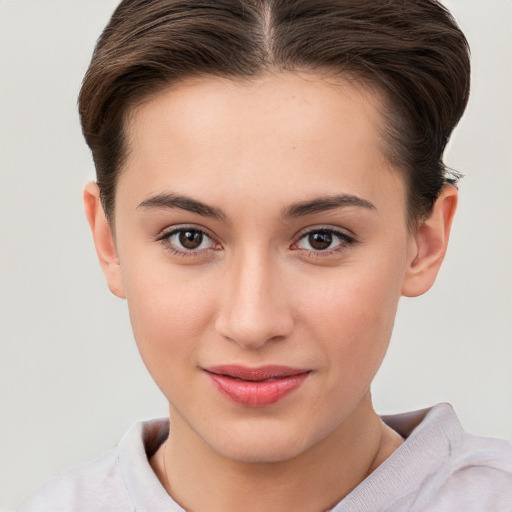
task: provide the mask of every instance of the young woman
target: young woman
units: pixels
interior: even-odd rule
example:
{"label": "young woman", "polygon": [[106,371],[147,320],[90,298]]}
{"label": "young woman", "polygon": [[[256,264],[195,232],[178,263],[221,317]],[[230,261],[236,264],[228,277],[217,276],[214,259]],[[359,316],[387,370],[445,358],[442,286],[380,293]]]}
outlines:
{"label": "young woman", "polygon": [[245,511],[469,511],[512,510],[512,447],[509,442],[472,437],[464,432],[449,405],[381,419],[373,409],[369,387],[388,347],[399,297],[422,295],[432,286],[444,256],[457,201],[456,176],[447,174],[442,158],[445,145],[464,110],[470,90],[467,41],[447,11],[437,1],[315,0],[126,0],[121,3],[99,41],[80,93],[82,128],[96,165],[97,181],[85,187],[84,201],[98,256],[110,290],[127,301],[136,342],[146,366],[169,402],[169,420],[136,424],[111,453],[54,478],[19,510],[24,511],[60,510],[111,511],[127,510],[216,512]]}

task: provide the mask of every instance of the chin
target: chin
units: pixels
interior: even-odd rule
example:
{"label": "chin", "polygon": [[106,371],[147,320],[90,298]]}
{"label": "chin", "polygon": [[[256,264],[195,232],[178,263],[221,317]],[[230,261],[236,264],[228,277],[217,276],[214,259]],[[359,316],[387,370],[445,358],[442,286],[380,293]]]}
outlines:
{"label": "chin", "polygon": [[283,462],[294,458],[302,454],[322,439],[322,435],[301,431],[300,426],[296,425],[291,428],[285,428],[272,422],[272,425],[259,425],[259,429],[245,425],[240,428],[233,428],[221,429],[214,440],[208,434],[208,439],[202,438],[217,454],[225,458],[242,463],[272,463]]}
{"label": "chin", "polygon": [[266,442],[261,442],[257,443],[245,443],[240,447],[238,443],[230,446],[219,447],[218,454],[226,458],[240,463],[255,464],[274,463],[283,462],[292,459],[301,454],[306,449],[301,446],[295,446],[289,442],[284,443]]}

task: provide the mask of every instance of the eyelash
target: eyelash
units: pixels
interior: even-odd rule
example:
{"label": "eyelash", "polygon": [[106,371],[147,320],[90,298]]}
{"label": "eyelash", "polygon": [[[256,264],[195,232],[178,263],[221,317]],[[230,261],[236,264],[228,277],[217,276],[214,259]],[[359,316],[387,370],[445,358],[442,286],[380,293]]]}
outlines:
{"label": "eyelash", "polygon": [[[299,234],[298,239],[291,247],[294,250],[308,253],[308,257],[317,258],[328,257],[346,250],[356,244],[357,240],[343,231],[330,227],[318,227],[320,228],[309,229]],[[211,234],[203,228],[185,225],[174,227],[169,230],[161,232],[157,237],[156,241],[161,242],[165,249],[172,253],[181,257],[199,257],[204,255],[206,251],[212,250],[218,250],[217,248],[193,249],[188,250],[184,248],[180,250],[174,244],[169,241],[170,237],[187,231],[197,233],[204,237],[209,238],[213,245],[220,246]],[[339,244],[334,247],[323,250],[305,249],[296,246],[307,237],[317,233],[328,234],[339,239]]]}
{"label": "eyelash", "polygon": [[[343,252],[356,244],[357,240],[343,231],[332,227],[320,227],[318,228],[308,229],[299,234],[298,241],[294,243],[292,247],[296,250],[308,253],[307,257],[312,258],[317,258],[328,257]],[[305,249],[296,246],[307,237],[317,233],[328,234],[339,239],[339,244],[332,248],[328,248],[324,250]]]}
{"label": "eyelash", "polygon": [[210,239],[213,245],[219,245],[211,234],[203,228],[184,225],[182,226],[178,226],[162,232],[157,236],[156,241],[161,242],[165,249],[172,253],[181,257],[198,257],[204,255],[206,250],[218,250],[212,248],[196,250],[192,249],[188,250],[185,248],[179,249],[175,247],[177,246],[169,241],[170,237],[187,231],[191,232],[198,233],[203,237]]}

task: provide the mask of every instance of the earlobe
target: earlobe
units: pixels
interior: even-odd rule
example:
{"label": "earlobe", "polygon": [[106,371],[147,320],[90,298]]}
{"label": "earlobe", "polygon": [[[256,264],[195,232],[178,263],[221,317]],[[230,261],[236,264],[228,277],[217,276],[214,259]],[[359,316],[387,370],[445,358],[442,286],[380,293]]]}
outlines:
{"label": "earlobe", "polygon": [[402,289],[402,295],[412,297],[421,295],[428,291],[434,283],[446,252],[452,223],[456,209],[458,192],[454,185],[445,185],[435,203],[431,213],[419,226],[412,238],[408,258],[408,263]]}
{"label": "earlobe", "polygon": [[103,209],[99,195],[99,189],[97,183],[91,182],[85,186],[83,194],[84,207],[87,219],[92,233],[95,246],[99,261],[111,292],[118,297],[125,298],[124,290],[117,251],[112,231]]}

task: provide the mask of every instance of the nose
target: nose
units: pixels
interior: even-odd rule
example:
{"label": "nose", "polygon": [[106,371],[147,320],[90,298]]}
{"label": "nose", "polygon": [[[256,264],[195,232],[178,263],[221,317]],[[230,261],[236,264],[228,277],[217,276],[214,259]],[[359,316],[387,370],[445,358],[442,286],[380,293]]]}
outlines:
{"label": "nose", "polygon": [[216,321],[216,329],[221,336],[234,342],[244,349],[257,349],[269,342],[282,340],[289,336],[294,326],[294,321],[290,303],[290,299],[287,295],[282,272],[277,267],[270,256],[264,257],[253,255],[245,257],[241,257],[235,262],[231,262],[227,271],[228,275],[221,293],[222,300]]}

